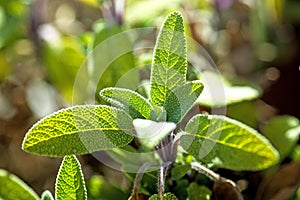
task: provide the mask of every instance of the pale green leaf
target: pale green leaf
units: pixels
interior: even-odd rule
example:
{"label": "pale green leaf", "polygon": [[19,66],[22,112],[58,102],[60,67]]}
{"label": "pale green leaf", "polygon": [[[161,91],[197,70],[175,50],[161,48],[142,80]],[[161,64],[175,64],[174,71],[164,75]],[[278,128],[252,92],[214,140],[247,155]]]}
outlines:
{"label": "pale green leaf", "polygon": [[183,20],[181,14],[178,12],[173,12],[168,16],[163,25],[160,31],[156,44],[153,61],[151,69],[151,90],[150,92],[151,100],[154,104],[162,106],[170,92],[172,90],[176,87],[181,85],[186,82],[187,61],[186,50],[186,41],[184,31]]}
{"label": "pale green leaf", "polygon": [[260,170],[272,166],[278,162],[278,153],[272,146],[269,141],[253,129],[237,121],[224,116],[210,115],[197,115],[190,120],[186,126],[185,130],[186,134],[181,137],[180,143],[184,149],[198,160],[203,162],[210,163],[222,168],[226,168],[234,170]]}
{"label": "pale green leaf", "polygon": [[283,159],[292,152],[293,147],[296,145],[299,139],[300,130],[299,125],[299,121],[297,118],[290,116],[281,116],[271,119],[263,129],[262,132],[269,140],[279,152],[281,157],[281,159]]}
{"label": "pale green leaf", "polygon": [[0,199],[9,200],[17,200],[15,199],[22,200],[38,200],[39,198],[37,194],[27,185],[20,179],[14,175],[6,171],[7,170],[0,169]]}
{"label": "pale green leaf", "polygon": [[187,189],[188,195],[188,199],[191,200],[210,200],[211,198],[212,192],[205,186],[200,186],[196,183],[195,182],[191,183]]}
{"label": "pale green leaf", "polygon": [[143,145],[149,148],[153,148],[155,146],[164,138],[169,134],[176,128],[176,124],[172,122],[158,122],[150,120],[142,119],[134,119],[133,121],[133,125],[139,139],[142,144]]}
{"label": "pale green leaf", "polygon": [[[163,196],[163,200],[178,200],[178,198],[173,194],[169,192],[167,194],[166,192]],[[160,199],[158,194],[155,194],[151,196],[150,197],[148,200],[162,200]]]}
{"label": "pale green leaf", "polygon": [[64,199],[73,200],[82,200],[87,199],[86,189],[80,163],[74,155],[70,156],[65,156],[59,170],[56,181],[55,188],[55,199],[58,200],[66,200]]}
{"label": "pale green leaf", "polygon": [[117,107],[119,107],[126,111],[133,119],[137,118],[141,118],[150,119],[155,115],[155,112],[152,106],[149,102],[149,101],[139,94],[131,90],[122,88],[106,88],[102,90],[101,90],[99,94],[102,99],[111,104]]}
{"label": "pale green leaf", "polygon": [[185,165],[178,165],[172,168],[171,174],[172,174],[171,178],[174,180],[178,180],[182,178],[191,168],[191,166],[187,164]]}
{"label": "pale green leaf", "polygon": [[167,112],[167,121],[171,121],[175,123],[179,122],[184,116],[191,108],[194,104],[198,98],[203,89],[203,84],[199,81],[194,81],[192,82],[188,82],[185,84],[176,88],[170,92],[166,99],[164,106]]}
{"label": "pale green leaf", "polygon": [[50,191],[47,190],[43,192],[41,198],[41,200],[54,200],[54,199]]}
{"label": "pale green leaf", "polygon": [[83,106],[76,106],[61,110],[44,118],[35,124],[28,132],[25,137],[22,148],[26,151],[31,153],[50,156],[60,156],[76,154],[85,154],[97,151],[110,149],[127,145],[133,138],[132,133],[133,129],[131,117],[121,110],[107,106],[99,105],[87,105]]}

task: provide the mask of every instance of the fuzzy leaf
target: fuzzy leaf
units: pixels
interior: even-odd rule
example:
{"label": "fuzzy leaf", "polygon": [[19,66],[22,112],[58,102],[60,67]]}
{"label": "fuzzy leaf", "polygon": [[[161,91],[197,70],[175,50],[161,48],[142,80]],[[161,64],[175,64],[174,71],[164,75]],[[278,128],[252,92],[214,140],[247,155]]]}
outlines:
{"label": "fuzzy leaf", "polygon": [[272,146],[269,141],[253,129],[237,121],[224,116],[210,115],[197,115],[188,122],[185,129],[186,134],[181,137],[180,143],[184,149],[198,160],[208,163],[212,163],[219,167],[235,170],[260,170],[271,166],[278,162],[278,153]]}
{"label": "fuzzy leaf", "polygon": [[297,118],[290,116],[280,116],[270,120],[267,125],[266,125],[262,131],[262,132],[270,141],[279,152],[282,160],[284,158],[291,152],[293,148],[297,143],[299,139],[300,130],[299,125],[299,121]]}
{"label": "fuzzy leaf", "polygon": [[43,192],[41,198],[41,200],[54,200],[54,199],[50,191],[47,190]]}
{"label": "fuzzy leaf", "polygon": [[198,98],[203,89],[203,84],[199,81],[194,81],[192,82],[188,82],[185,84],[176,88],[170,92],[166,99],[165,104],[164,106],[167,112],[167,117],[168,121],[171,121],[175,123],[179,122],[184,116],[191,108],[194,104]]}
{"label": "fuzzy leaf", "polygon": [[133,120],[133,125],[139,139],[142,144],[143,145],[149,148],[153,148],[155,146],[164,138],[176,128],[176,124],[171,122],[157,122],[150,120],[140,119],[137,119]]}
{"label": "fuzzy leaf", "polygon": [[59,170],[55,186],[55,199],[58,200],[66,200],[64,199],[75,200],[79,199],[82,200],[87,199],[86,189],[80,163],[74,155],[70,156],[65,156]]}
{"label": "fuzzy leaf", "polygon": [[23,200],[38,200],[39,198],[37,194],[27,185],[20,179],[14,175],[6,171],[7,170],[0,169],[0,199],[11,200],[16,200],[14,199]]}
{"label": "fuzzy leaf", "polygon": [[132,123],[132,119],[125,113],[121,110],[107,106],[84,105],[86,106],[76,106],[61,110],[44,118],[35,124],[28,132],[25,137],[22,148],[26,151],[31,153],[50,156],[60,156],[76,154],[85,154],[97,151],[110,149],[127,145],[133,138],[132,133],[133,128]]}
{"label": "fuzzy leaf", "polygon": [[187,62],[186,49],[186,39],[184,33],[184,29],[182,15],[178,12],[173,12],[168,16],[163,25],[161,29],[157,40],[156,45],[154,52],[154,57],[151,69],[151,90],[150,92],[151,100],[154,104],[162,106],[164,103],[171,90],[178,86],[183,85],[186,81]]}
{"label": "fuzzy leaf", "polygon": [[149,102],[149,101],[139,94],[131,90],[122,88],[106,88],[102,90],[101,90],[99,94],[102,99],[109,103],[117,107],[119,107],[126,111],[133,119],[138,118],[152,119],[151,118],[151,116],[155,114],[154,110],[152,106]]}

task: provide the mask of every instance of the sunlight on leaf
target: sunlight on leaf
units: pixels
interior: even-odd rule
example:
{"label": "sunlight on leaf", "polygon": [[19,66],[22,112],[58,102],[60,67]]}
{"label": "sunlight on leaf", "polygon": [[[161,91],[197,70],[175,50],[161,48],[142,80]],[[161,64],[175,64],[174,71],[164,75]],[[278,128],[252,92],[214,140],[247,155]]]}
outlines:
{"label": "sunlight on leaf", "polygon": [[36,154],[51,156],[60,156],[76,154],[87,154],[95,151],[111,149],[117,147],[125,146],[133,139],[132,132],[133,129],[131,116],[129,116],[121,110],[107,106],[99,105],[87,105],[83,106],[76,106],[61,110],[44,118],[35,124],[28,132],[25,137],[22,148],[26,151]]}
{"label": "sunlight on leaf", "polygon": [[150,93],[151,97],[151,101],[155,104],[162,106],[170,92],[174,88],[183,85],[186,81],[187,62],[186,43],[186,39],[184,33],[183,18],[179,12],[173,12],[168,16],[163,25],[161,29],[157,40],[156,45],[154,52],[154,58],[152,63],[151,74],[151,89]]}
{"label": "sunlight on leaf", "polygon": [[37,194],[27,185],[20,179],[14,175],[6,171],[7,170],[0,169],[0,199],[11,200],[16,200],[14,199],[23,200],[38,200],[39,198]]}
{"label": "sunlight on leaf", "polygon": [[139,94],[131,90],[122,88],[106,88],[102,90],[101,90],[99,94],[101,98],[105,100],[107,103],[111,103],[113,105],[117,107],[119,107],[126,111],[133,119],[138,118],[144,118],[149,119],[153,118],[150,116],[155,115],[155,112],[152,106],[149,102],[147,102],[149,101]]}
{"label": "sunlight on leaf", "polygon": [[64,199],[73,200],[78,200],[78,199],[82,200],[87,199],[86,189],[84,180],[83,175],[81,170],[81,166],[79,162],[75,156],[65,156],[59,170],[55,186],[55,199],[58,200],[66,200]]}
{"label": "sunlight on leaf", "polygon": [[185,130],[186,134],[182,136],[180,143],[185,150],[196,158],[197,160],[213,164],[219,167],[235,170],[260,170],[272,166],[278,162],[278,153],[272,146],[266,138],[265,138],[255,130],[237,121],[224,116],[210,115],[197,115],[190,120],[186,126]]}

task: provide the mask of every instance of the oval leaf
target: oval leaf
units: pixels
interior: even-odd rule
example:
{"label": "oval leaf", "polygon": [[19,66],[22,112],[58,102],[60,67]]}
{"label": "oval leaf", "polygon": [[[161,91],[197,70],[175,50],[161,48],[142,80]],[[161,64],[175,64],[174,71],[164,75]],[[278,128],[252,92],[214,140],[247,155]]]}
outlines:
{"label": "oval leaf", "polygon": [[106,88],[102,90],[101,90],[99,94],[102,99],[111,104],[117,107],[119,107],[126,111],[133,119],[138,118],[152,119],[151,118],[151,116],[155,114],[154,110],[148,100],[139,94],[131,90],[122,88]]}
{"label": "oval leaf", "polygon": [[184,149],[198,160],[208,163],[212,163],[219,167],[235,170],[260,170],[271,166],[278,162],[278,153],[272,146],[269,141],[253,129],[237,121],[224,116],[208,115],[197,115],[190,120],[186,126],[186,135],[181,136],[180,143]]}
{"label": "oval leaf", "polygon": [[76,154],[87,154],[95,151],[111,149],[117,147],[125,146],[133,139],[132,132],[133,129],[131,117],[121,110],[107,106],[84,105],[86,106],[76,106],[61,110],[44,118],[35,124],[28,132],[25,137],[22,148],[26,151],[31,153],[50,156],[60,156]]}
{"label": "oval leaf", "polygon": [[160,31],[156,44],[153,61],[151,69],[151,89],[150,94],[152,102],[157,105],[163,106],[166,99],[172,89],[186,82],[187,60],[186,45],[186,40],[184,32],[183,18],[179,12],[173,12],[168,16],[163,25]]}
{"label": "oval leaf", "polygon": [[11,200],[16,200],[14,199],[23,200],[38,200],[39,198],[37,194],[27,185],[20,179],[14,175],[6,171],[7,170],[0,169],[0,199]]}
{"label": "oval leaf", "polygon": [[65,156],[59,170],[55,186],[55,199],[58,200],[63,200],[67,199],[72,200],[78,200],[78,199],[82,200],[87,199],[86,189],[85,184],[83,177],[82,171],[81,170],[81,166],[79,162],[75,156]]}
{"label": "oval leaf", "polygon": [[165,110],[166,108],[168,121],[171,121],[175,123],[179,122],[184,116],[191,108],[194,104],[203,90],[203,86],[201,82],[199,81],[192,81],[194,82],[189,82],[172,90],[166,99],[166,101],[164,106]]}

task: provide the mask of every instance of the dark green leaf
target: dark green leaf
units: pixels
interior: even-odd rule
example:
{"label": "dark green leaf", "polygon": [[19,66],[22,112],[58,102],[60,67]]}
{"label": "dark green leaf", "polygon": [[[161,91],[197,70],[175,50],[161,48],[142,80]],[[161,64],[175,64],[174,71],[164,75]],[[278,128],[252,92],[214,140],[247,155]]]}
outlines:
{"label": "dark green leaf", "polygon": [[174,180],[178,180],[182,178],[191,168],[191,166],[189,165],[179,165],[175,166],[172,170],[172,179]]}

